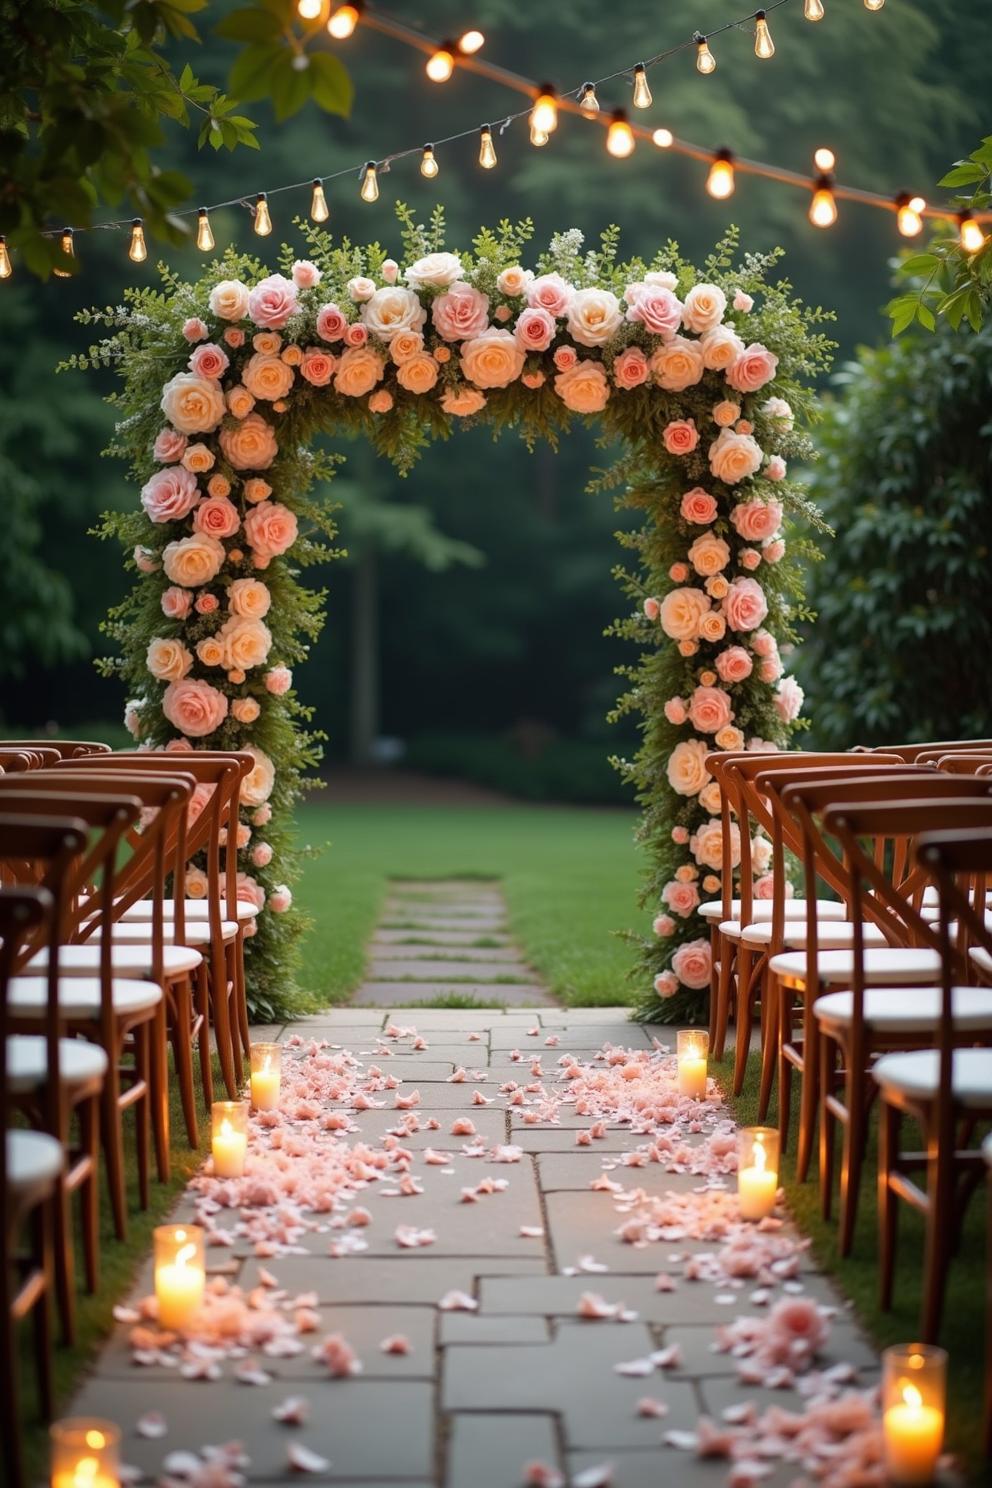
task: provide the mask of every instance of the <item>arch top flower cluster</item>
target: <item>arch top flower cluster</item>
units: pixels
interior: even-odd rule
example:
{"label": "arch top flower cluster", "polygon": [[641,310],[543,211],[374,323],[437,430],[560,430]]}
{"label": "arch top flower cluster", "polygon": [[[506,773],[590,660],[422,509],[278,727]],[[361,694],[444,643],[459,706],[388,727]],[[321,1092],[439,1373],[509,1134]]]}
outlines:
{"label": "arch top flower cluster", "polygon": [[594,416],[628,451],[614,472],[623,504],[643,512],[643,528],[620,539],[636,552],[637,570],[622,577],[633,607],[615,628],[642,648],[618,711],[644,715],[644,743],[635,761],[620,762],[644,807],[650,866],[645,897],[656,932],[640,941],[644,979],[680,1018],[693,1015],[709,975],[696,907],[735,865],[721,863],[708,749],[785,741],[802,702],[798,686],[782,675],[780,642],[789,640],[802,597],[782,532],[786,512],[805,505],[787,463],[810,452],[801,428],[811,411],[806,379],[824,362],[828,344],[785,285],[766,282],[775,255],[735,262],[732,234],[698,273],[670,248],[652,263],[619,261],[614,230],[590,253],[574,231],[559,235],[531,269],[522,264],[528,225],[479,234],[471,254],[446,250],[439,219],[425,230],[401,210],[403,256],[338,244],[312,228],[307,258],[286,252],[278,273],[231,253],[194,286],[166,277],[166,296],[133,289],[127,309],[107,314],[113,333],[81,362],[116,362],[126,379],[116,452],[128,454],[141,484],[140,512],[108,517],[106,526],[132,548],[140,583],[110,621],[124,656],[113,664],[133,689],[126,721],[148,747],[250,747],[257,757],[240,839],[243,890],[281,915],[262,916],[254,956],[271,1007],[291,924],[285,819],[313,751],[290,675],[319,624],[319,600],[297,583],[295,568],[327,552],[313,537],[334,530],[310,486],[334,471],[310,446],[320,432],[363,433],[404,472],[430,437],[466,420],[519,429],[523,437],[555,440],[573,416]]}

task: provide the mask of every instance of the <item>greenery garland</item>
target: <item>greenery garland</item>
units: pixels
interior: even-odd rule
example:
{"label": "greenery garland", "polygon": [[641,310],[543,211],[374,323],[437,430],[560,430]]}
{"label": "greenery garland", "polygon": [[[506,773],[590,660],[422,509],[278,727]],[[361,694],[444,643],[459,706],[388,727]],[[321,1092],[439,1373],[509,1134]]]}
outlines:
{"label": "greenery garland", "polygon": [[520,265],[532,226],[506,222],[477,236],[472,254],[447,252],[441,212],[425,228],[400,206],[403,259],[332,238],[302,221],[310,258],[283,249],[280,274],[269,275],[255,259],[230,251],[192,285],[162,270],[163,290],[130,289],[124,307],[82,315],[110,333],[72,366],[116,366],[124,381],[113,453],[126,457],[143,488],[140,512],[107,515],[101,531],[125,544],[138,581],[106,625],[121,654],[102,664],[131,688],[128,724],[144,746],[252,748],[258,758],[244,803],[239,863],[244,891],[266,907],[248,949],[252,1015],[273,1018],[292,1002],[292,947],[303,926],[292,906],[291,812],[320,744],[287,680],[322,624],[323,597],[300,584],[298,569],[335,554],[333,513],[310,494],[316,481],[332,478],[336,462],[309,449],[318,433],[362,435],[405,474],[427,444],[466,419],[555,444],[574,416],[597,419],[604,444],[621,440],[626,452],[590,489],[617,488],[616,504],[642,513],[640,530],[619,535],[633,562],[616,571],[632,607],[612,630],[641,648],[613,717],[638,713],[643,741],[634,759],[614,761],[637,793],[648,865],[642,904],[653,916],[652,934],[635,936],[644,1016],[695,1022],[704,1015],[709,956],[697,903],[719,892],[722,871],[712,825],[717,810],[704,758],[711,747],[784,746],[797,726],[802,691],[782,673],[781,648],[792,645],[804,608],[800,558],[813,550],[804,537],[784,548],[785,513],[819,523],[786,462],[810,459],[811,382],[830,360],[823,312],[800,305],[787,282],[769,280],[779,254],[737,256],[737,233],[731,229],[699,271],[670,242],[651,262],[620,260],[615,227],[589,252],[577,230],[557,235],[531,272]]}

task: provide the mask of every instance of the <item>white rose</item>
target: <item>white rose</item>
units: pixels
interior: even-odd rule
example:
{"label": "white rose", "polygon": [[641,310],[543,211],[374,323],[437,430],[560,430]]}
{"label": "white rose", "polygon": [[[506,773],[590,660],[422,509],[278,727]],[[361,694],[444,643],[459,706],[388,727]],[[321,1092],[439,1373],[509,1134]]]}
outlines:
{"label": "white rose", "polygon": [[718,286],[702,283],[694,286],[685,297],[683,311],[683,325],[699,334],[712,330],[721,322],[727,303],[725,294]]}
{"label": "white rose", "polygon": [[404,277],[410,286],[447,287],[463,276],[462,264],[457,255],[446,252],[435,252],[419,259],[405,271]]}
{"label": "white rose", "polygon": [[355,302],[360,302],[369,300],[375,292],[376,286],[372,280],[364,276],[356,276],[349,280],[346,287],[350,298]]}
{"label": "white rose", "polygon": [[361,317],[370,332],[387,343],[398,331],[419,331],[426,321],[426,312],[417,296],[411,290],[398,287],[379,288],[362,307]]}
{"label": "white rose", "polygon": [[643,280],[644,284],[653,285],[675,291],[678,283],[677,275],[669,271],[649,271],[644,274]]}
{"label": "white rose", "polygon": [[521,265],[512,265],[503,270],[498,277],[496,284],[498,292],[508,297],[521,297],[526,291],[534,276],[532,271],[524,269]]}
{"label": "white rose", "polygon": [[209,308],[214,315],[228,321],[235,321],[245,318],[248,310],[249,288],[239,280],[225,280],[215,286],[209,295]]}
{"label": "white rose", "polygon": [[790,405],[786,400],[779,397],[774,396],[769,398],[760,406],[760,410],[768,419],[780,424],[784,429],[789,430],[794,426],[794,414]]}
{"label": "white rose", "polygon": [[583,345],[592,347],[605,345],[616,333],[624,321],[618,298],[610,291],[593,288],[576,290],[568,310],[567,327],[574,340]]}

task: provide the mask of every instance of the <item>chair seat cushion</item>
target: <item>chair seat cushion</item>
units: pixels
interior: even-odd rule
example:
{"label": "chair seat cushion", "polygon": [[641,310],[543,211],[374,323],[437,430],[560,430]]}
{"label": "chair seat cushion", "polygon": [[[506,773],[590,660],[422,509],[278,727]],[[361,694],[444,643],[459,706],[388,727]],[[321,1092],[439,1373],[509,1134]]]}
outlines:
{"label": "chair seat cushion", "polygon": [[[95,943],[63,945],[59,949],[59,976],[97,976],[100,969],[100,945]],[[150,947],[146,944],[128,945],[114,943],[112,953],[113,975],[125,978],[151,977],[152,959]],[[166,976],[181,976],[195,970],[202,962],[202,955],[195,949],[165,945],[163,949],[163,970]],[[27,973],[42,972],[48,968],[48,953],[46,948],[31,958],[26,967]]]}
{"label": "chair seat cushion", "polygon": [[992,1170],[992,1132],[984,1139],[982,1146],[982,1155],[988,1167]]}
{"label": "chair seat cushion", "polygon": [[[846,906],[838,901],[817,900],[817,919],[842,920],[846,918]],[[756,899],[752,901],[751,923],[756,923],[771,919],[773,908],[772,900]],[[699,906],[699,913],[708,920],[719,920],[724,918],[722,900],[706,901]],[[803,899],[786,899],[785,904],[785,914],[787,918],[804,917],[807,910],[807,901]],[[741,899],[733,899],[731,903],[731,918],[738,919],[741,911]]]}
{"label": "chair seat cushion", "polygon": [[7,1185],[19,1203],[39,1201],[52,1192],[64,1165],[63,1149],[55,1139],[47,1134],[18,1129],[6,1131],[6,1153]]}
{"label": "chair seat cushion", "polygon": [[[866,949],[864,957],[865,982],[876,985],[899,985],[905,982],[921,984],[932,983],[939,978],[941,966],[938,952],[927,948],[904,948],[883,947]],[[818,951],[816,966],[818,980],[825,983],[851,984],[854,970],[853,951],[841,949]],[[788,951],[772,957],[769,964],[771,970],[785,979],[805,983],[807,972],[807,957],[804,951]]]}
{"label": "chair seat cushion", "polygon": [[971,948],[969,952],[972,962],[983,972],[992,976],[992,956],[986,948],[982,946],[976,946]]}
{"label": "chair seat cushion", "polygon": [[[48,1079],[47,1042],[42,1035],[14,1035],[7,1042],[7,1075],[10,1087],[16,1094],[25,1094],[42,1087]],[[59,1040],[59,1068],[62,1085],[69,1087],[84,1085],[102,1081],[107,1069],[107,1056],[102,1046],[84,1039],[63,1038]]]}
{"label": "chair seat cushion", "polygon": [[[60,976],[58,982],[58,999],[60,1011],[68,1018],[94,1018],[99,1016],[101,1005],[100,977]],[[146,980],[115,979],[110,983],[114,1013],[123,1015],[146,1011],[158,1005],[162,999],[162,991],[158,985]],[[42,1017],[47,1004],[48,988],[47,978],[40,976],[17,976],[8,983],[8,1011],[15,1016]]]}
{"label": "chair seat cushion", "polygon": [[[932,1032],[939,1024],[942,996],[942,989],[927,987],[887,987],[866,989],[864,1000],[864,1019],[868,1026],[895,1033]],[[992,1030],[992,988],[962,986],[952,988],[953,1019],[956,1029]],[[828,993],[814,1002],[813,1013],[824,1024],[848,1026],[853,1019],[853,993],[846,991]]]}
{"label": "chair seat cushion", "polygon": [[[127,921],[150,921],[152,917],[152,900],[143,899],[138,901],[125,910],[121,918]],[[187,920],[206,920],[209,916],[209,908],[207,899],[189,899],[185,900],[185,915]],[[238,900],[236,907],[237,919],[242,922],[257,917],[258,910],[250,901]],[[164,911],[167,919],[175,918],[175,900],[167,898],[164,902]],[[222,908],[226,914],[226,899],[222,899]]]}
{"label": "chair seat cushion", "polygon": [[[936,1049],[886,1054],[873,1065],[872,1075],[883,1091],[892,1090],[912,1098],[936,1098],[939,1078],[939,1055]],[[992,1108],[992,1049],[954,1049],[952,1091],[955,1102],[970,1108]]]}
{"label": "chair seat cushion", "polygon": [[[113,940],[115,947],[119,945],[147,945],[151,943],[152,928],[149,921],[115,922],[113,929]],[[187,920],[181,944],[187,947],[209,946],[211,937],[209,923],[204,920]],[[222,936],[225,942],[233,941],[238,934],[239,926],[237,921],[221,921]],[[164,927],[164,939],[171,944],[176,944],[174,922],[168,921]]]}
{"label": "chair seat cushion", "polygon": [[[853,945],[854,926],[851,922],[828,921],[823,923],[818,922],[817,933],[818,946],[824,950],[845,948]],[[807,928],[805,924],[786,921],[783,934],[785,948],[805,948],[807,941]],[[767,946],[771,939],[771,926],[767,924],[746,926],[741,937],[744,944],[761,947]],[[863,924],[864,942],[865,946],[880,947],[888,945],[886,938],[877,925],[867,922]]]}

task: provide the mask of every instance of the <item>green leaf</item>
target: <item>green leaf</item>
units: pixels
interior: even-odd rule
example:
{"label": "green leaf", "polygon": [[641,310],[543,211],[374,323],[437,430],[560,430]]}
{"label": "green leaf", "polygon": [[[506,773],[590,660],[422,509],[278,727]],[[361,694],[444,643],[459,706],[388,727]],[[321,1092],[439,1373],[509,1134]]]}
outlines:
{"label": "green leaf", "polygon": [[354,94],[354,86],[345,66],[337,56],[330,53],[316,53],[310,55],[310,67],[312,75],[311,88],[313,100],[323,111],[346,117],[350,115]]}
{"label": "green leaf", "polygon": [[282,48],[271,71],[270,82],[271,97],[276,121],[281,123],[299,111],[311,96],[311,68],[299,69],[293,66],[293,57],[287,48]]}
{"label": "green leaf", "polygon": [[230,92],[239,98],[248,101],[263,97],[270,92],[274,68],[287,51],[282,44],[257,43],[246,48],[237,58],[230,72],[229,84]]}
{"label": "green leaf", "polygon": [[263,9],[252,8],[233,11],[218,22],[214,29],[215,34],[230,40],[249,42],[258,42],[269,41],[280,35],[282,29],[278,17]]}
{"label": "green leaf", "polygon": [[951,187],[968,184],[981,180],[988,173],[982,166],[970,161],[963,161],[958,163],[939,181],[938,185]]}
{"label": "green leaf", "polygon": [[901,261],[899,270],[906,275],[920,275],[928,273],[937,266],[940,261],[936,255],[927,253],[913,255]]}

